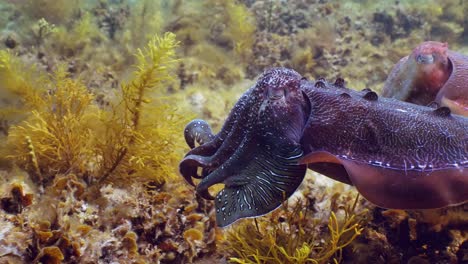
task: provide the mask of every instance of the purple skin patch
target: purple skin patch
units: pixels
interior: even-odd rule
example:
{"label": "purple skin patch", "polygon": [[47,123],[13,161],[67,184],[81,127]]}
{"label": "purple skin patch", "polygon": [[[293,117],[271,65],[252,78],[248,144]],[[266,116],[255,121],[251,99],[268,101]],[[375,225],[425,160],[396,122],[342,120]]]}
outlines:
{"label": "purple skin patch", "polygon": [[468,86],[465,84],[468,79],[468,56],[449,50],[447,43],[430,41],[421,43],[411,54],[401,59],[393,68],[384,85],[383,96],[422,105],[427,105],[432,102],[436,102],[440,105],[449,107],[453,113],[461,115],[468,116]]}
{"label": "purple skin patch", "polygon": [[[229,225],[241,218],[263,215],[273,210],[293,194],[302,181],[308,168],[345,183],[354,185],[363,196],[378,206],[389,208],[407,209],[438,208],[462,203],[468,200],[468,118],[451,114],[447,107],[432,108],[399,101],[395,99],[379,98],[376,93],[367,89],[359,92],[345,88],[343,79],[339,79],[333,84],[320,80],[313,82],[305,80],[295,71],[282,68],[276,68],[267,71],[258,79],[257,83],[244,94],[233,108],[220,132],[214,136],[207,124],[200,120],[192,121],[184,132],[191,147],[196,140],[200,145],[191,149],[181,162],[179,168],[182,175],[190,184],[195,185],[192,178],[201,179],[196,188],[197,193],[204,198],[215,200],[217,223],[221,227]],[[207,190],[217,183],[224,184],[224,188],[213,198]]]}

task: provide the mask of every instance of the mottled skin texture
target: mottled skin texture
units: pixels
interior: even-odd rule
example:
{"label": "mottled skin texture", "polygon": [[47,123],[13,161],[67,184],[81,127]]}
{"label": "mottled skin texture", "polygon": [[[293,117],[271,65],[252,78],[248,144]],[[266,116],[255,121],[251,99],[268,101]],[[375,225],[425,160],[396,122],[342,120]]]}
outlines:
{"label": "mottled skin texture", "polygon": [[[199,129],[185,130],[207,134],[201,137],[213,139],[192,149],[180,163],[180,172],[189,183],[194,184],[191,178],[202,178],[195,191],[204,198],[211,199],[208,188],[217,183],[225,183],[224,188],[216,195],[215,202],[218,226],[226,226],[240,218],[253,217],[267,213],[276,208],[295,191],[302,181],[307,167],[342,182],[355,185],[361,194],[372,202],[382,207],[406,209],[421,208],[438,208],[468,201],[468,119],[461,116],[452,115],[447,107],[433,108],[415,105],[388,98],[379,98],[376,93],[369,90],[358,92],[343,87],[344,80],[338,79],[333,85],[322,80],[312,82],[302,79],[299,74],[291,70],[280,68],[267,71],[259,79],[256,85],[247,91],[231,112],[221,132],[213,137],[210,129]],[[201,175],[196,174],[199,167],[203,169]]]}
{"label": "mottled skin texture", "polygon": [[[202,179],[196,188],[198,194],[207,199],[213,199],[207,189],[216,183],[225,183],[225,188],[217,194],[215,201],[218,225],[225,226],[242,217],[252,217],[268,213],[280,205],[282,201],[291,195],[301,183],[305,174],[306,166],[298,164],[298,160],[303,154],[299,141],[308,115],[308,105],[300,88],[301,79],[300,75],[291,70],[282,69],[269,71],[262,75],[256,85],[247,91],[234,107],[221,131],[211,141],[191,150],[180,163],[180,171],[186,180],[193,185],[192,177]],[[197,167],[203,168],[202,175],[197,175]]]}
{"label": "mottled skin texture", "polygon": [[468,116],[468,85],[465,84],[468,79],[468,56],[449,50],[447,43],[429,41],[424,42],[414,49],[410,55],[403,58],[396,64],[385,83],[383,91],[383,96],[422,105],[426,105],[434,101],[441,105],[449,107],[454,113],[466,116]]}
{"label": "mottled skin texture", "polygon": [[206,121],[198,119],[194,119],[196,120],[193,120],[187,124],[184,130],[184,136],[186,141],[189,146],[192,150],[195,146],[195,142],[201,145],[214,139],[214,136],[211,131],[211,127],[209,125]]}
{"label": "mottled skin texture", "polygon": [[[309,168],[346,183],[355,185],[361,194],[373,203],[386,208],[415,209],[437,208],[466,201],[468,197],[468,130],[468,119],[451,114],[446,107],[435,109],[406,103],[392,99],[378,98],[376,94],[370,91],[357,92],[337,87],[327,83],[321,85],[306,83],[302,86],[311,102],[311,113],[302,138],[301,144],[306,155],[300,162],[309,164]],[[318,90],[314,86],[325,87]]]}
{"label": "mottled skin texture", "polygon": [[449,60],[452,66],[452,70],[450,75],[448,79],[437,94],[435,101],[450,108],[454,113],[465,116],[468,116],[468,86],[467,82],[468,78],[468,56],[448,50],[448,56]]}

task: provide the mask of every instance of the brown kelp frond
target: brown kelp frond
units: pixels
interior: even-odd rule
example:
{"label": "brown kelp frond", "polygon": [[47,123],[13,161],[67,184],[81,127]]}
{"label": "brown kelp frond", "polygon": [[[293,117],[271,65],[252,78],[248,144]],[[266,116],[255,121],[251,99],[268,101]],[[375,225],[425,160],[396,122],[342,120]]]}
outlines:
{"label": "brown kelp frond", "polygon": [[278,210],[267,217],[260,218],[256,220],[245,220],[227,231],[225,248],[230,256],[230,262],[243,264],[264,263],[327,263],[331,262],[338,263],[342,260],[342,250],[352,242],[361,232],[364,219],[366,212],[355,212],[357,199],[353,205],[342,206],[340,210],[344,211],[343,217],[337,217],[336,212],[331,212],[326,231],[319,219],[314,219],[313,213],[306,202],[299,200],[292,206],[284,204],[282,210]]}

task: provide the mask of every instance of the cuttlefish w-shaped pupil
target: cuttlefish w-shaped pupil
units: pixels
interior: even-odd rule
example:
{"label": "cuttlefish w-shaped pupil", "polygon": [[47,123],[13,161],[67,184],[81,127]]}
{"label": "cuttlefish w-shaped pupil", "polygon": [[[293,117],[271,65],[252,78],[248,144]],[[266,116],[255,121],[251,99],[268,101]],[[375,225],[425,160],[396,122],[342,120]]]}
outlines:
{"label": "cuttlefish w-shaped pupil", "polygon": [[416,59],[419,64],[430,64],[434,62],[434,55],[432,54],[419,54]]}
{"label": "cuttlefish w-shaped pupil", "polygon": [[281,89],[270,89],[268,92],[268,98],[271,100],[278,100],[284,97],[285,95],[285,91]]}

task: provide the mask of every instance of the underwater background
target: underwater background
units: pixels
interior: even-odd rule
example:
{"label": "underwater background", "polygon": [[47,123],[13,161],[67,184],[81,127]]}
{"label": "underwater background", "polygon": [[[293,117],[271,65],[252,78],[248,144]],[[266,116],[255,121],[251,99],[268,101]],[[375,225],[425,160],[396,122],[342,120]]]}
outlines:
{"label": "underwater background", "polygon": [[234,104],[264,70],[277,66],[292,68],[307,78],[345,79],[347,87],[359,90],[371,88],[379,93],[393,66],[422,42],[428,40],[447,42],[451,50],[468,55],[468,3],[464,0],[411,1],[229,0],[0,0],[0,263],[446,263],[468,263],[468,205],[432,210],[409,211],[380,209],[358,195],[355,189],[310,171],[298,191],[276,211],[256,219],[243,219],[226,228],[216,227],[213,203],[199,198],[178,173],[178,163],[188,149],[183,138],[183,127],[194,118],[206,119],[217,132]]}

